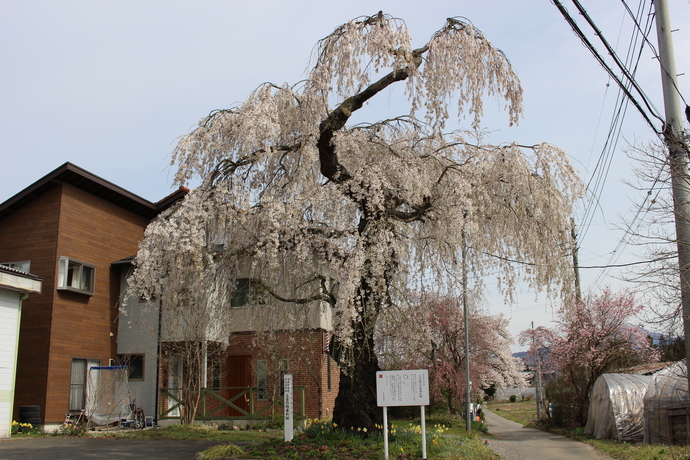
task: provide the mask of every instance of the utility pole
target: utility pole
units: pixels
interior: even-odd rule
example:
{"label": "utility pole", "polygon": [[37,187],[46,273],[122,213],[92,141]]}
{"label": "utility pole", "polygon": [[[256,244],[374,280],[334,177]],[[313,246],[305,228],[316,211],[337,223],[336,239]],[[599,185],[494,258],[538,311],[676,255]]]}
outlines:
{"label": "utility pole", "polygon": [[[677,87],[675,62],[667,0],[654,0],[655,13],[665,111],[664,140],[669,150],[668,154],[671,174],[679,268],[685,342],[686,358],[690,358],[690,201],[690,181],[688,176],[687,147],[684,143],[682,114]],[[690,384],[690,372],[688,378]]]}
{"label": "utility pole", "polygon": [[574,271],[575,281],[575,289],[576,301],[578,302],[582,300],[581,286],[579,272],[578,250],[577,239],[577,232],[574,218],[571,218],[571,235],[573,244],[572,255]]}
{"label": "utility pole", "polygon": [[466,243],[464,229],[462,233],[462,294],[464,325],[465,364],[466,392],[465,397],[466,429],[468,433],[471,431],[471,422],[472,418],[471,409],[471,392],[470,369],[469,336],[469,313],[467,293],[467,273],[466,250]]}
{"label": "utility pole", "polygon": [[[538,356],[536,364],[537,368],[537,378],[535,392],[537,408],[537,421],[541,421],[541,363],[542,357],[540,349]],[[534,331],[534,321],[532,321],[531,326],[533,333],[533,343],[535,342]]]}

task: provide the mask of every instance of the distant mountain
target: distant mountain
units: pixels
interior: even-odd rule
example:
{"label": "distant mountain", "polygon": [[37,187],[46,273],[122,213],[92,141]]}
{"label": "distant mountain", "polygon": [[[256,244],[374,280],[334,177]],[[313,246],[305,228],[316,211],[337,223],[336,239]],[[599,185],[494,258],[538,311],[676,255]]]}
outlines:
{"label": "distant mountain", "polygon": [[526,358],[527,354],[527,352],[517,352],[512,354],[513,357],[523,359],[523,360]]}

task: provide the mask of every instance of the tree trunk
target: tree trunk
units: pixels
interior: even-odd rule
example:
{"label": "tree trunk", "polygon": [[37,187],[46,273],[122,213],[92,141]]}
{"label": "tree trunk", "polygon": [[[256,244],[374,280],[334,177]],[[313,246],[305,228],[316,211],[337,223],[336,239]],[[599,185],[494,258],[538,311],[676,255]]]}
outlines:
{"label": "tree trunk", "polygon": [[373,334],[367,338],[364,334],[357,334],[354,345],[356,359],[349,370],[341,367],[340,376],[339,392],[335,402],[333,414],[333,422],[339,427],[356,431],[361,428],[363,433],[370,433],[377,429],[381,429],[383,422],[383,409],[377,406],[376,383],[376,372],[380,370],[377,358],[373,349]]}
{"label": "tree trunk", "polygon": [[[379,309],[378,302],[367,281],[367,277],[362,277],[359,289],[359,296],[362,300],[360,317],[353,320],[352,327],[352,343],[344,349],[339,337],[335,337],[333,352],[335,358],[341,365],[339,391],[335,404],[333,415],[333,421],[337,426],[366,434],[382,428],[383,422],[383,410],[377,406],[376,381],[376,374],[380,369],[377,356],[374,347],[374,332]],[[343,360],[343,353],[347,353],[347,357]]]}

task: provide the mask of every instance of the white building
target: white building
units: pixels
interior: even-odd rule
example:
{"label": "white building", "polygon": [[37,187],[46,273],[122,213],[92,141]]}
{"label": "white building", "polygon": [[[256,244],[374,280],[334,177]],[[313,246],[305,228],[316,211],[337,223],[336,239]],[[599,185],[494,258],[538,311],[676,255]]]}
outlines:
{"label": "white building", "polygon": [[25,273],[0,263],[0,438],[10,436],[12,420],[18,345],[19,341],[19,329],[22,301],[27,298],[29,294],[40,294],[42,285],[42,278]]}

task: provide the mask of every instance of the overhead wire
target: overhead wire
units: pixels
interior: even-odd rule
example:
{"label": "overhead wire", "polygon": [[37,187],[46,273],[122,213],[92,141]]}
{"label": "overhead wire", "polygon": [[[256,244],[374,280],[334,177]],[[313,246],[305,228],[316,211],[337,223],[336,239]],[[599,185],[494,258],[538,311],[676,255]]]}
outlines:
{"label": "overhead wire", "polygon": [[[621,0],[626,10],[633,20],[634,24],[641,33],[645,41],[649,47],[655,59],[659,61],[661,68],[666,75],[670,77],[670,75],[666,68],[664,68],[657,50],[655,46],[649,39],[648,35],[649,31],[645,33],[641,28],[637,20],[627,4],[625,0]],[[688,104],[680,90],[677,85],[675,79],[671,78],[670,80],[676,92],[686,106],[687,108]]]}
{"label": "overhead wire", "polygon": [[[643,118],[654,132],[661,135],[650,119],[648,114],[634,96],[627,88],[623,82],[615,72],[610,68],[606,62],[567,11],[559,0],[551,0],[560,11],[575,33],[589,50],[600,64],[607,72],[637,109]],[[611,54],[616,54],[612,49]],[[603,36],[600,31],[599,34]]]}
{"label": "overhead wire", "polygon": [[[605,265],[609,267],[598,275],[591,284],[588,290],[591,291],[597,289],[608,275],[611,268],[616,267],[617,262],[622,255],[632,235],[638,231],[641,220],[642,211],[645,207],[647,202],[659,180],[658,176],[642,203],[638,207],[633,219],[628,223],[624,235],[619,239],[618,243],[613,251],[609,253],[609,258]],[[648,20],[646,33],[639,27],[639,23],[633,14],[633,17],[638,33],[633,30],[625,61],[624,67],[633,69],[627,73],[632,79],[636,75],[644,47],[645,40],[638,44],[638,39],[641,35],[645,38],[652,26],[651,20]],[[641,17],[644,13],[643,1],[639,1],[638,14]],[[621,134],[619,129],[616,144]],[[635,57],[635,51],[639,45],[639,50]],[[646,16],[651,19],[651,14]],[[631,12],[628,6],[627,11]],[[654,106],[651,103],[647,106]]]}
{"label": "overhead wire", "polygon": [[[585,239],[593,219],[611,167],[612,161],[621,133],[624,118],[627,111],[628,103],[628,99],[622,97],[620,87],[615,104],[616,109],[608,133],[602,152],[587,185],[587,190],[591,192],[593,199],[587,201],[580,225],[580,232],[581,240]],[[628,61],[630,58],[630,53],[634,46],[628,46]]]}
{"label": "overhead wire", "polygon": [[[605,47],[626,80],[620,79],[599,53],[561,3],[557,0],[552,0],[574,32],[618,86],[619,94],[615,106],[617,107],[611,123],[608,136],[597,164],[588,184],[588,189],[592,194],[592,199],[587,204],[583,218],[582,241],[590,228],[596,207],[594,202],[599,200],[609,173],[614,152],[621,134],[622,122],[626,114],[628,103],[633,104],[658,137],[662,133],[652,123],[651,118],[656,118],[663,123],[663,118],[634,78],[645,44],[650,44],[648,35],[652,22],[648,19],[645,32],[627,4],[623,1],[627,12],[632,17],[637,32],[633,31],[625,65],[620,59],[615,51],[606,40],[602,33],[578,0],[572,0],[576,7]],[[640,225],[640,217],[652,192],[658,183],[658,177],[628,226],[626,233],[619,241],[617,246],[610,254],[609,262],[595,268],[604,268],[593,284],[597,286],[607,273],[608,269],[621,266],[615,263],[621,256],[623,248],[628,244],[627,240]],[[643,37],[632,72],[628,70],[633,61],[632,51],[637,49],[639,36]],[[633,89],[642,100],[642,104],[632,94]],[[638,9],[638,15],[643,15],[642,1]],[[652,17],[651,12],[647,17]]]}
{"label": "overhead wire", "polygon": [[[626,66],[621,62],[617,54],[604,37],[603,33],[598,28],[584,8],[582,6],[578,0],[572,0],[578,10],[592,28],[612,58],[614,62],[626,78],[642,99],[644,104],[653,117],[657,118],[662,124],[666,122],[657,109],[650,103],[649,99],[644,92],[635,79],[630,73]],[[659,132],[650,121],[650,126],[655,132]],[[635,99],[633,102],[638,104]],[[647,119],[646,113],[645,118]]]}

